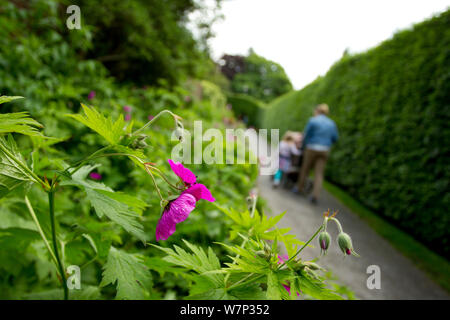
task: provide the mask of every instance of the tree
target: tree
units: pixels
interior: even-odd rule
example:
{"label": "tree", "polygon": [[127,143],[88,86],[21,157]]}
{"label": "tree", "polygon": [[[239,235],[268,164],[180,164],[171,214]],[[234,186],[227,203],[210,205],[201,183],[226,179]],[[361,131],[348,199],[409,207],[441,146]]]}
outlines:
{"label": "tree", "polygon": [[224,55],[220,61],[222,73],[231,80],[231,91],[234,93],[240,93],[247,94],[264,102],[268,102],[281,95],[293,89],[293,87],[282,66],[275,62],[258,55],[251,49],[247,57],[242,56]]}

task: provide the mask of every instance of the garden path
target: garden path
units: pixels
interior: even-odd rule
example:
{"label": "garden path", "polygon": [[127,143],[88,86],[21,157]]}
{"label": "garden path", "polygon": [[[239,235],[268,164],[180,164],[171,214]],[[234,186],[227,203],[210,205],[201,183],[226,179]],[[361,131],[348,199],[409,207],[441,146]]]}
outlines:
{"label": "garden path", "polygon": [[[435,283],[409,259],[396,250],[387,240],[379,235],[363,220],[325,190],[322,191],[318,205],[311,204],[306,197],[294,194],[288,190],[282,188],[272,189],[271,176],[261,174],[258,179],[259,195],[265,199],[272,214],[279,214],[286,211],[285,215],[278,225],[291,228],[290,232],[294,234],[301,240],[306,241],[317,229],[323,223],[323,213],[327,210],[340,210],[337,217],[341,223],[345,232],[351,235],[355,249],[361,257],[350,256],[345,259],[336,242],[337,232],[335,225],[330,225],[327,230],[333,238],[327,255],[320,257],[318,263],[326,269],[332,271],[333,276],[339,278],[336,282],[349,288],[355,295],[357,299],[450,299],[450,295],[443,289]],[[368,267],[374,265],[380,267],[381,283],[381,289],[369,289],[366,282],[373,272],[368,273]],[[302,259],[307,260],[317,257],[319,250],[316,240],[313,242],[314,248],[307,247],[302,253]],[[254,133],[249,140],[249,147],[256,155],[258,138]],[[258,158],[264,162],[267,154],[263,154]],[[267,146],[265,139],[263,144]]]}
{"label": "garden path", "polygon": [[[338,283],[347,287],[354,292],[357,299],[450,299],[449,295],[429,278],[424,272],[420,270],[407,258],[399,252],[385,239],[380,236],[367,224],[330,194],[323,189],[318,205],[312,205],[305,197],[293,194],[288,189],[272,189],[270,176],[260,176],[258,182],[259,193],[266,201],[273,214],[278,214],[286,211],[285,215],[279,223],[279,227],[289,227],[298,238],[305,241],[314,233],[323,221],[323,212],[329,208],[333,210],[339,210],[337,217],[341,223],[345,232],[351,235],[355,249],[361,257],[344,257],[336,243],[337,231],[334,225],[330,225],[327,229],[333,239],[327,254],[319,259],[318,263],[326,269],[331,270],[334,276],[338,277]],[[367,268],[372,265],[379,266],[381,278],[381,289],[367,289],[367,279],[371,274],[367,274]],[[316,240],[312,243],[315,248],[306,248],[302,253],[302,257],[307,260],[315,258],[319,251]]]}

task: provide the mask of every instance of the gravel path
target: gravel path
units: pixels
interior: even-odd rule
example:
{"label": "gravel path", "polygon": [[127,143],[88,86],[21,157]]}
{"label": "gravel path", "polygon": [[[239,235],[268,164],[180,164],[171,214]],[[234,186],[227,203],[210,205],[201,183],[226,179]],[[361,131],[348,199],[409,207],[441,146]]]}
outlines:
{"label": "gravel path", "polygon": [[[305,197],[292,194],[289,190],[281,189],[272,189],[270,176],[260,176],[258,183],[259,194],[266,200],[274,215],[286,211],[284,218],[279,222],[279,227],[290,227],[293,234],[297,235],[300,240],[306,241],[317,229],[323,221],[323,212],[329,208],[333,210],[339,210],[338,217],[345,232],[349,233],[352,237],[355,250],[360,254],[359,258],[353,256],[344,258],[336,243],[337,230],[334,225],[329,225],[328,230],[333,239],[327,255],[320,258],[319,264],[329,270],[339,279],[338,283],[346,286],[353,291],[358,299],[450,299],[449,295],[429,278],[408,259],[390,245],[387,240],[381,237],[356,215],[323,189],[318,206],[311,205]],[[367,289],[367,280],[370,275],[367,271],[367,266],[378,265],[381,271],[381,289]],[[318,251],[317,242],[313,241],[314,249],[306,248],[301,255],[305,259],[311,259],[317,256]]]}

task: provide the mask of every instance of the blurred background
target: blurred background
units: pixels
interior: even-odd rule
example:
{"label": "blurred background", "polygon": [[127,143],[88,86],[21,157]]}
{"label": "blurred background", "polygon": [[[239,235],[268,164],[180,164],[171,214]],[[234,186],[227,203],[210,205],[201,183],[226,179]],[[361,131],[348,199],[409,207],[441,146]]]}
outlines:
{"label": "blurred background", "polygon": [[[406,257],[405,268],[412,268],[410,281],[418,271],[435,286],[436,297],[448,297],[450,286],[450,216],[448,212],[450,205],[450,3],[445,1],[318,1],[311,3],[283,0],[96,0],[59,1],[53,0],[0,0],[0,95],[23,95],[26,99],[0,106],[1,112],[27,111],[45,126],[45,134],[61,138],[58,151],[48,149],[47,153],[65,158],[95,149],[102,142],[64,115],[78,112],[81,102],[101,108],[116,116],[124,113],[124,105],[133,108],[128,118],[141,125],[166,107],[183,116],[189,129],[193,120],[203,120],[211,127],[280,129],[280,136],[289,130],[302,132],[317,103],[327,103],[330,107],[330,117],[336,122],[340,136],[327,165],[325,189],[331,200],[324,201],[323,206],[339,201],[349,217],[359,219],[375,233],[368,241],[367,249],[378,247],[377,240],[382,238],[394,256]],[[266,187],[270,181],[258,179],[256,166],[218,166],[216,171],[198,165],[199,174],[213,189],[222,203],[237,207],[245,207],[245,196],[257,183],[264,192],[258,208],[279,214],[287,209],[282,206],[284,197],[297,202],[287,189],[275,192]],[[34,248],[34,255],[18,257],[6,250],[0,253],[2,297],[18,297],[46,288],[56,278],[47,264],[38,258],[41,248]],[[175,243],[188,234],[198,242],[210,243],[226,236],[218,210],[207,209],[180,228],[180,233],[171,240]],[[137,187],[146,183],[132,168],[118,160],[103,159],[105,165],[98,169],[105,183],[111,187],[148,197],[148,191]],[[155,298],[175,298],[187,292],[187,285],[162,272],[155,280],[162,289],[155,293]],[[23,224],[15,215],[22,207],[13,201],[3,203],[0,212],[0,229]],[[162,138],[172,130],[169,122],[163,122],[151,143],[160,155],[168,153],[173,145]],[[69,29],[66,23],[71,14],[65,10],[71,5],[78,5],[81,11],[81,29]],[[68,246],[67,255],[75,262],[86,259],[81,240]],[[360,283],[352,287],[352,279],[345,279],[342,284],[364,296]],[[39,281],[31,278],[30,262],[38,272]],[[59,205],[69,212],[73,209],[61,197]],[[154,228],[156,218],[148,222],[148,228]],[[387,295],[378,298],[402,298],[398,295]],[[92,279],[100,271],[92,270]],[[298,202],[298,209],[308,205]]]}

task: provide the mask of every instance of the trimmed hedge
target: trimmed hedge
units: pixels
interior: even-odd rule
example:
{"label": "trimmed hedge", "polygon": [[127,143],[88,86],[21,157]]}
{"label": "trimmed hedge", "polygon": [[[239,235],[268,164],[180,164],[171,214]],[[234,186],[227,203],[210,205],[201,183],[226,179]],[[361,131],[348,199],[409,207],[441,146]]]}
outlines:
{"label": "trimmed hedge", "polygon": [[236,117],[242,117],[246,116],[248,119],[247,125],[249,126],[260,127],[260,114],[262,114],[265,108],[265,104],[257,99],[247,95],[243,94],[229,94],[227,98],[228,103],[231,104],[233,112]]}
{"label": "trimmed hedge", "polygon": [[340,140],[332,151],[326,174],[329,180],[343,187],[366,206],[381,214],[448,259],[450,255],[450,216],[448,212],[450,205],[450,57],[450,10],[436,17],[416,25],[412,29],[403,31],[367,52],[355,55],[345,55],[326,74],[301,90],[284,95],[271,103],[263,118],[263,126],[267,128],[280,128],[282,133],[287,130],[303,130],[316,104],[323,102],[329,104],[332,118],[336,121],[340,134]]}

